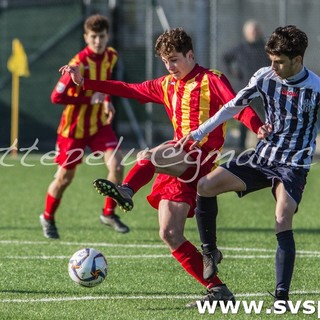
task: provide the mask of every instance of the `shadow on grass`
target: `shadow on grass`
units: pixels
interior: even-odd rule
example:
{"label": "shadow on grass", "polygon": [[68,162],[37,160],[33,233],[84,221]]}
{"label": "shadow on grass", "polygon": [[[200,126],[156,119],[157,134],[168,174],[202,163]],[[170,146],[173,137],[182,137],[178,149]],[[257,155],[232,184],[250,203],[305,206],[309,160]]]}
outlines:
{"label": "shadow on grass", "polygon": [[169,311],[178,310],[176,311],[184,310],[188,310],[184,304],[180,304],[180,306],[172,307],[167,306],[165,307],[154,307],[150,306],[146,307],[138,307],[135,309],[141,310],[145,310],[149,312],[152,311],[156,312],[159,311]]}
{"label": "shadow on grass", "polygon": [[[223,231],[226,232],[249,233],[274,233],[274,228],[249,227],[219,227],[218,225],[217,230],[219,232]],[[29,227],[11,226],[7,226],[3,225],[5,226],[0,226],[0,230],[7,231],[13,230],[15,231],[19,231],[42,232],[41,226],[37,227]],[[62,226],[59,231],[67,233],[67,234],[76,230],[78,231],[80,229],[86,230],[86,232],[95,232],[101,229],[95,226],[89,227],[91,226],[82,226],[66,227]],[[297,234],[320,234],[320,228],[294,228],[293,231]],[[160,228],[156,227],[135,227],[130,226],[131,230],[129,234],[136,233],[134,232],[141,231],[158,232]],[[193,231],[197,231],[197,227],[191,227],[187,226],[186,228],[189,232]],[[103,226],[101,227],[111,232],[114,232],[114,230],[108,227]],[[156,238],[154,241],[159,242]],[[125,236],[128,234],[121,234]],[[150,241],[152,242],[152,238]]]}
{"label": "shadow on grass", "polygon": [[[176,296],[186,296],[201,295],[201,293],[197,292],[196,293],[188,291],[189,292],[183,291],[178,291],[180,292],[174,291],[170,292],[156,291],[149,292],[143,291],[136,291],[130,290],[129,292],[112,290],[112,292],[108,291],[104,292],[104,291],[95,292],[91,291],[83,291],[79,292],[79,291],[72,292],[69,290],[58,290],[60,291],[55,290],[51,291],[47,290],[32,290],[10,289],[0,289],[0,293],[6,293],[29,294],[42,294],[40,295],[46,294],[51,295],[64,294],[76,296],[82,296],[87,294],[93,296],[101,297],[101,295],[114,296],[122,296],[126,297],[131,296],[144,296],[148,297],[148,296],[152,297],[157,296],[162,297],[171,296],[169,297]],[[83,288],[86,290],[87,288]]]}

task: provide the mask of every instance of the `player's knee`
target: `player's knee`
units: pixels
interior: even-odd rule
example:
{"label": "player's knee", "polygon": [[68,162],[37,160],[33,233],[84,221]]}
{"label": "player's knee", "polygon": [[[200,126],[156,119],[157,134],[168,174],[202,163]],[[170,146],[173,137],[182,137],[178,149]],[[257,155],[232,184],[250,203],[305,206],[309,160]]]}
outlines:
{"label": "player's knee", "polygon": [[170,246],[174,245],[179,235],[179,231],[178,233],[177,230],[172,228],[163,228],[159,230],[159,235],[162,241],[169,245]]}
{"label": "player's knee", "polygon": [[203,194],[206,183],[202,177],[198,182],[197,187],[197,193],[201,195]]}
{"label": "player's knee", "polygon": [[292,217],[288,215],[289,216],[283,216],[275,217],[275,229],[276,233],[286,230],[291,230],[292,228]]}
{"label": "player's knee", "polygon": [[109,175],[110,174],[111,174],[117,177],[121,176],[122,178],[124,170],[124,169],[122,165],[120,164],[116,164],[118,165],[108,166]]}
{"label": "player's knee", "polygon": [[197,192],[199,195],[206,196],[210,196],[214,195],[212,193],[214,189],[214,187],[206,177],[202,177],[198,182],[197,187]]}

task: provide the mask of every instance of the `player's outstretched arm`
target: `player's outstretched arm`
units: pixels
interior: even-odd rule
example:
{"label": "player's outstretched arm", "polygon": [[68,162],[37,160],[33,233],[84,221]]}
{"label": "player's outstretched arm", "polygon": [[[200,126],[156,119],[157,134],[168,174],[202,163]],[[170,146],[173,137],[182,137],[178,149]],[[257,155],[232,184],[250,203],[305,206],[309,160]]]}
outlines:
{"label": "player's outstretched arm", "polygon": [[78,66],[63,65],[59,70],[60,73],[65,74],[65,73],[69,73],[71,78],[74,83],[78,86],[82,85],[84,80],[80,72],[80,70]]}

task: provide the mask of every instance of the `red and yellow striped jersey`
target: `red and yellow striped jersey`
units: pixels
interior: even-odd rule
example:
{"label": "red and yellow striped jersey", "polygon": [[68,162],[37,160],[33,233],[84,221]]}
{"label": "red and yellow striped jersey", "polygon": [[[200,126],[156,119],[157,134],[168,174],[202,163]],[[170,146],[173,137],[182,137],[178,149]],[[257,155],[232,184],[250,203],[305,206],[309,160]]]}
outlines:
{"label": "red and yellow striped jersey", "polygon": [[[69,76],[65,74],[60,78],[51,95],[51,101],[56,104],[62,104],[66,105],[63,111],[57,132],[64,137],[79,139],[85,138],[93,135],[98,132],[99,128],[106,125],[106,116],[104,112],[103,104],[90,104],[91,97],[95,91],[91,90],[82,90],[74,85]],[[81,73],[84,77],[95,80],[105,80],[110,79],[114,67],[117,60],[117,51],[111,47],[107,47],[103,54],[94,54],[87,46],[72,58],[69,65],[79,65]],[[110,98],[106,96],[106,101]]]}
{"label": "red and yellow striped jersey", "polygon": [[[84,80],[84,86],[85,90],[92,89],[97,91],[119,96],[136,99],[143,103],[152,102],[164,105],[174,128],[174,139],[180,139],[191,131],[196,129],[204,122],[211,117],[227,102],[233,98],[235,94],[227,78],[220,71],[206,69],[196,64],[192,71],[182,80],[175,80],[173,76],[169,75],[140,83],[135,84],[131,84],[119,81],[94,81],[87,79]],[[201,142],[202,148],[208,152],[215,150],[221,150],[224,143],[226,125],[224,124],[218,127],[207,135]],[[263,124],[255,112],[251,107],[246,107],[242,112],[234,117],[241,121],[252,131],[257,132],[258,128]]]}

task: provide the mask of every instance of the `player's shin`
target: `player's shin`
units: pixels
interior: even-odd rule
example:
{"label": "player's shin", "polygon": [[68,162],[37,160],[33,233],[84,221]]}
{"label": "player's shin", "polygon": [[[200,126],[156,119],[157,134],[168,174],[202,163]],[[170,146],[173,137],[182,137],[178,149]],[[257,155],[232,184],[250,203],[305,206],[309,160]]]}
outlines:
{"label": "player's shin", "polygon": [[195,211],[199,234],[204,250],[208,250],[211,251],[217,248],[216,243],[216,219],[218,212],[217,197],[204,197],[197,194],[197,206]]}
{"label": "player's shin", "polygon": [[196,216],[200,239],[202,243],[203,255],[203,277],[207,280],[211,278],[217,274],[218,270],[217,266],[221,261],[223,257],[221,252],[217,249],[216,240],[216,218],[218,213],[217,198],[215,197],[203,197],[197,194],[197,201]]}
{"label": "player's shin", "polygon": [[288,230],[276,234],[277,238],[278,244],[276,255],[276,297],[279,292],[287,298],[283,300],[288,299],[288,294],[291,282],[294,267],[295,257],[295,243],[292,230]]}

